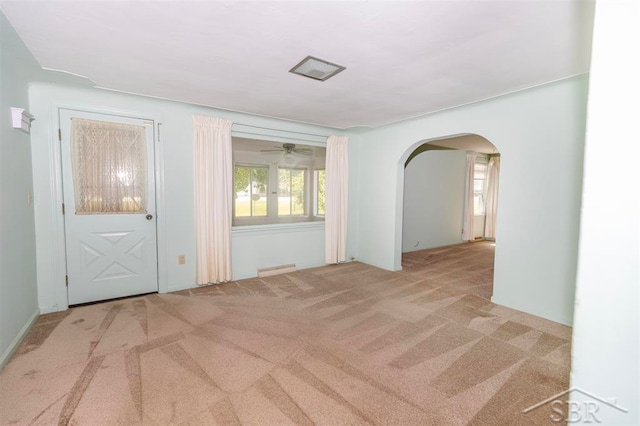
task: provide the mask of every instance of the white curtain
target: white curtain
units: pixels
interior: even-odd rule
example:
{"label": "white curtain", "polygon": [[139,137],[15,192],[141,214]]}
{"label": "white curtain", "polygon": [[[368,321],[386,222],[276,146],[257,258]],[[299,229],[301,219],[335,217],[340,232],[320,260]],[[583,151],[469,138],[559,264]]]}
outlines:
{"label": "white curtain", "polygon": [[486,216],[485,233],[484,237],[496,239],[496,230],[497,208],[498,199],[499,177],[500,161],[500,157],[490,157],[488,168],[487,185]]}
{"label": "white curtain", "polygon": [[462,240],[466,241],[470,241],[474,239],[474,231],[473,227],[474,217],[474,177],[476,153],[468,153],[466,157],[466,179],[465,188],[464,211],[462,234]]}
{"label": "white curtain", "polygon": [[334,264],[346,261],[347,219],[348,187],[348,138],[344,136],[330,136],[327,141],[325,176],[326,185],[325,206],[325,256],[327,264]]}
{"label": "white curtain", "polygon": [[144,126],[108,122],[76,118],[72,118],[70,135],[72,171],[75,199],[75,214],[118,214],[147,213],[147,156],[145,130]]}
{"label": "white curtain", "polygon": [[196,258],[197,270],[196,281],[198,285],[230,281],[232,279],[231,258],[232,197],[233,175],[231,132],[232,121],[206,116],[193,115],[194,133],[195,206],[196,214]]}

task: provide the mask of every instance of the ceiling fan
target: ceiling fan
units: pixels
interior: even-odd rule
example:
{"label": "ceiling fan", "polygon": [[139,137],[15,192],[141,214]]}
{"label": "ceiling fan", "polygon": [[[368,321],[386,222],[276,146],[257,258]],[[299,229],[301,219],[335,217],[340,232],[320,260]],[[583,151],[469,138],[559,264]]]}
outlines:
{"label": "ceiling fan", "polygon": [[313,150],[309,148],[296,148],[296,145],[292,143],[284,143],[280,149],[263,150],[259,151],[263,153],[274,152],[282,152],[283,157],[285,156],[289,157],[293,154],[306,155],[312,155]]}

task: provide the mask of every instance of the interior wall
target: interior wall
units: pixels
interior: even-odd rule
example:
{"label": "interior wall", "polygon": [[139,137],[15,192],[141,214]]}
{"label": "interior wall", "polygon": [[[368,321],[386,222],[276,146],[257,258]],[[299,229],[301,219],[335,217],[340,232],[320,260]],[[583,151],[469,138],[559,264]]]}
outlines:
{"label": "interior wall", "polygon": [[[566,324],[572,324],[581,193],[587,76],[577,76],[514,93],[362,132],[360,161],[359,212],[359,237],[358,254],[360,260],[390,270],[401,270],[404,163],[411,152],[423,142],[468,133],[481,135],[496,146],[502,157],[497,238],[493,302]],[[543,152],[543,156],[533,156],[531,152]]]}
{"label": "interior wall", "polygon": [[307,222],[285,230],[279,225],[270,225],[250,227],[240,227],[235,229],[233,235],[233,247],[232,266],[235,279],[255,277],[257,268],[268,267],[282,265],[295,264],[298,269],[304,269],[324,265],[324,249],[325,235],[323,222]]}
{"label": "interior wall", "polygon": [[[159,242],[167,252],[165,258],[158,259],[167,281],[160,291],[172,291],[195,286],[195,240],[192,114],[201,114],[229,119],[235,122],[276,129],[323,135],[344,134],[350,137],[349,150],[350,183],[348,257],[357,257],[357,217],[358,135],[340,130],[174,102],[102,90],[55,84],[38,83],[31,86],[30,97],[33,112],[38,116],[32,132],[34,189],[36,202],[35,214],[37,235],[39,304],[45,312],[66,309],[66,293],[63,282],[65,273],[58,266],[63,261],[64,242],[55,237],[63,218],[54,196],[61,186],[55,159],[59,155],[57,107],[62,106],[79,109],[97,109],[101,111],[156,119],[161,123],[160,142],[156,144],[163,160],[164,211],[157,211],[157,217],[164,216],[164,242]],[[258,268],[293,263],[299,267],[324,266],[324,224],[316,222],[313,226],[291,225],[274,225],[270,228],[259,227],[246,227],[232,231],[232,262],[234,279],[255,277]],[[240,126],[237,136],[291,142],[292,133],[274,132],[269,135],[250,135],[245,132],[258,132],[254,129]],[[186,264],[180,266],[176,260],[179,255],[185,255]],[[271,238],[264,238],[266,232]]]}
{"label": "interior wall", "polygon": [[12,128],[11,107],[17,107],[29,110],[28,85],[30,76],[39,69],[38,65],[7,21],[4,15],[0,12],[0,369],[5,362],[23,334],[38,314],[36,278],[36,261],[34,214],[32,198],[31,151],[29,135],[17,129]]}
{"label": "interior wall", "polygon": [[460,150],[430,150],[421,153],[411,160],[404,170],[404,194],[402,251],[407,252],[461,243],[461,234],[463,215],[466,168],[466,151]]}
{"label": "interior wall", "polygon": [[640,276],[640,197],[637,160],[640,154],[637,138],[638,109],[633,106],[640,97],[640,56],[638,48],[640,37],[640,3],[630,2],[599,2],[595,11],[593,50],[589,95],[584,182],[572,357],[571,388],[577,388],[589,394],[571,392],[572,401],[584,412],[584,404],[595,402],[591,395],[606,401],[615,401],[625,412],[595,401],[598,420],[591,423],[630,425],[640,424],[640,316],[638,310],[640,303],[639,282]]}

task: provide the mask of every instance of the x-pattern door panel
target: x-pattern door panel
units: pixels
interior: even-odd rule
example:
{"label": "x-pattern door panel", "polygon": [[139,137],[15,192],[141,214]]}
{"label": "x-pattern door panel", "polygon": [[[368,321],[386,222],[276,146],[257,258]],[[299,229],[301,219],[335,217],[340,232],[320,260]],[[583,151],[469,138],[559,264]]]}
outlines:
{"label": "x-pattern door panel", "polygon": [[[68,110],[60,110],[60,122],[62,137],[61,146],[65,216],[65,224],[69,305],[157,291],[157,250],[156,243],[153,126],[144,120]],[[94,161],[121,161],[123,165],[107,166],[104,171],[95,166]],[[133,181],[143,182],[135,195],[127,192]],[[105,136],[113,133],[101,132],[100,125],[109,130],[111,126],[117,127],[112,140]],[[105,148],[94,147],[92,137],[104,142]],[[85,137],[83,150],[78,148],[78,140]],[[77,136],[80,122],[87,127],[79,129],[85,134]],[[133,171],[129,170],[136,161],[141,164]],[[80,183],[77,177],[82,174],[86,175]],[[131,138],[127,132],[130,128],[134,132]],[[135,143],[139,144],[138,149],[130,149]],[[91,129],[94,124],[99,128],[95,131]]]}
{"label": "x-pattern door panel", "polygon": [[87,275],[82,278],[88,281],[97,281],[115,278],[126,278],[139,276],[139,272],[143,267],[144,260],[145,238],[139,232],[131,231],[121,231],[119,232],[97,232],[89,234],[79,243],[80,247],[83,272]]}

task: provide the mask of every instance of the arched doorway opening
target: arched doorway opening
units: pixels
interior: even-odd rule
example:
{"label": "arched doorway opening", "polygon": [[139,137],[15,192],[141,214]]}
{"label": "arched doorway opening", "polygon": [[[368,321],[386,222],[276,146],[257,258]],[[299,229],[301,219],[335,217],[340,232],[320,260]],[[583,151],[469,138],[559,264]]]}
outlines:
{"label": "arched doorway opening", "polygon": [[444,287],[490,300],[493,293],[493,272],[494,268],[499,180],[500,154],[495,146],[483,136],[469,134],[431,140],[421,144],[411,152],[405,163],[402,232],[402,267],[404,271],[435,280]]}

